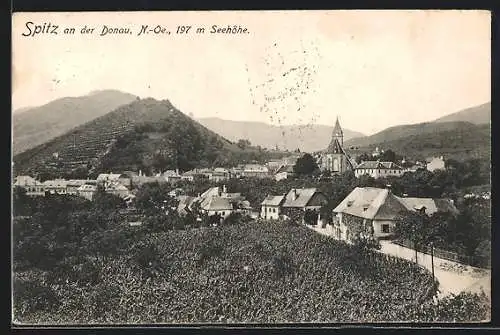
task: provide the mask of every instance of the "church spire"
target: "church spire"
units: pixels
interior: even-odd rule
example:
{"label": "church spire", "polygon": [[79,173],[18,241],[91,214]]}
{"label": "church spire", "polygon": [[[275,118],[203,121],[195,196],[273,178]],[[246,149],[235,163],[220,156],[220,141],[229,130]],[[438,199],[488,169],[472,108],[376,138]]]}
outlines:
{"label": "church spire", "polygon": [[338,116],[337,116],[335,125],[333,131],[332,136],[332,140],[333,142],[336,138],[342,147],[343,144],[343,131],[340,125],[339,121]]}

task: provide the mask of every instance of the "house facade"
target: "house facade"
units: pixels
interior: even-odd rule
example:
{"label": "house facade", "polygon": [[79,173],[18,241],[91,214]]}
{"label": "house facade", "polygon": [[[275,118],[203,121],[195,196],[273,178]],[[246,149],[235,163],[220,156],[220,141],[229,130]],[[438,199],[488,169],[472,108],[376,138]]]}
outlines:
{"label": "house facade", "polygon": [[208,189],[204,192],[196,197],[193,197],[184,195],[180,195],[175,198],[179,201],[177,209],[180,215],[185,215],[188,211],[192,209],[195,203],[199,204],[201,210],[209,216],[215,215],[219,215],[224,219],[228,217],[231,213],[237,212],[250,215],[252,211],[250,204],[240,193],[228,193],[225,184],[222,188],[218,187],[213,187]]}
{"label": "house facade", "polygon": [[357,165],[355,169],[355,176],[358,178],[364,175],[370,176],[376,179],[378,178],[385,177],[394,176],[398,177],[403,175],[405,171],[402,167],[392,162],[369,161],[365,161]]}
{"label": "house facade", "polygon": [[285,199],[285,195],[278,196],[268,195],[261,204],[261,208],[260,217],[266,220],[279,220],[281,213],[281,207]]}
{"label": "house facade", "polygon": [[130,192],[129,189],[117,181],[116,182],[112,182],[107,184],[105,187],[105,192],[109,194],[112,194],[121,198],[124,198],[128,196]]}
{"label": "house facade", "polygon": [[44,182],[44,185],[45,191],[51,194],[58,194],[63,195],[67,194],[67,187],[68,181],[63,179],[57,179],[53,180],[48,180]]}
{"label": "house facade", "polygon": [[81,179],[77,180],[75,179],[71,179],[73,180],[68,180],[67,185],[66,194],[71,195],[78,195],[78,191],[79,187],[87,183],[87,180]]}
{"label": "house facade", "polygon": [[82,197],[90,201],[92,201],[97,191],[97,186],[95,185],[87,184],[83,184],[85,185],[81,185],[77,190],[77,195]]}
{"label": "house facade", "polygon": [[18,176],[17,178],[16,176],[13,186],[15,187],[19,187],[23,188],[26,192],[26,195],[31,196],[44,196],[45,194],[45,187],[44,183],[41,182],[30,176]]}
{"label": "house facade", "polygon": [[293,217],[294,215],[298,215],[302,217],[302,223],[305,223],[306,216],[306,212],[311,211],[315,213],[316,219],[312,221],[316,221],[319,214],[319,210],[328,202],[325,195],[315,188],[303,188],[301,189],[291,189],[286,195],[282,207],[282,211],[283,215],[289,218]]}
{"label": "house facade", "polygon": [[254,164],[247,164],[240,167],[242,177],[250,177],[263,178],[267,178],[272,177],[269,172],[269,168],[264,165]]}
{"label": "house facade", "polygon": [[294,172],[293,167],[294,169],[294,165],[287,164],[279,167],[276,171],[274,175],[274,179],[277,181],[283,180],[293,176],[295,175]]}
{"label": "house facade", "polygon": [[117,174],[109,173],[107,174],[99,174],[97,178],[97,182],[100,184],[105,186],[108,182],[109,183],[117,182],[129,189],[132,185],[132,181],[130,177],[126,174]]}
{"label": "house facade", "polygon": [[333,211],[333,236],[338,239],[347,241],[351,241],[359,237],[373,237],[377,239],[389,238],[394,235],[396,220],[402,215],[411,211],[424,211],[427,215],[431,215],[439,211],[451,212],[457,215],[458,211],[451,200],[447,199],[415,198],[402,198],[394,195],[390,190],[386,189],[368,187],[362,188],[357,186]]}

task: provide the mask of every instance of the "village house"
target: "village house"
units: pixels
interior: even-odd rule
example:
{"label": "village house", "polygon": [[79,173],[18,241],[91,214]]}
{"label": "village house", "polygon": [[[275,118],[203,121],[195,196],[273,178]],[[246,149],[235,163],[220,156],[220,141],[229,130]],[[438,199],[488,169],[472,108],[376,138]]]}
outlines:
{"label": "village house", "polygon": [[185,215],[187,211],[192,209],[192,206],[196,203],[200,204],[200,209],[209,216],[218,214],[223,218],[227,218],[231,213],[238,212],[244,214],[251,214],[252,209],[249,202],[244,199],[246,198],[240,194],[242,193],[228,193],[225,184],[222,188],[214,187],[210,188],[198,196],[196,197],[192,197],[184,195],[180,195],[175,198],[179,201],[177,209],[180,215]]}
{"label": "village house", "polygon": [[77,190],[77,195],[91,201],[93,200],[95,195],[97,191],[97,187],[96,185],[88,184],[82,184]]}
{"label": "village house", "polygon": [[451,200],[447,199],[413,198],[402,198],[394,195],[389,189],[385,189],[369,187],[362,188],[356,187],[333,211],[333,224],[332,228],[334,237],[340,240],[351,241],[355,238],[360,237],[373,237],[377,239],[388,238],[393,236],[397,218],[409,211],[424,211],[428,216],[440,211],[451,212],[455,214],[458,212]]}
{"label": "village house", "polygon": [[170,183],[174,183],[181,180],[182,179],[178,169],[174,170],[168,170],[164,172],[161,176],[165,179],[165,181]]}
{"label": "village house", "polygon": [[109,194],[112,194],[119,197],[123,199],[124,198],[128,196],[130,192],[129,189],[119,182],[117,181],[113,181],[115,182],[110,182],[105,185],[105,192]]}
{"label": "village house", "polygon": [[63,179],[57,179],[53,180],[48,180],[43,183],[44,184],[45,192],[52,194],[58,194],[62,195],[67,194],[67,187],[68,181]]}
{"label": "village house", "polygon": [[282,166],[284,165],[283,160],[279,159],[276,160],[271,160],[267,162],[266,162],[265,166],[267,167],[269,172],[274,173]]}
{"label": "village house", "polygon": [[209,180],[216,182],[219,182],[227,180],[231,178],[231,174],[229,170],[225,168],[215,168],[211,174],[209,176]]}
{"label": "village house", "polygon": [[294,170],[294,165],[281,165],[276,171],[274,175],[274,179],[277,181],[278,181],[286,179],[295,175]]}
{"label": "village house", "polygon": [[110,183],[117,182],[129,189],[131,188],[132,184],[131,178],[126,174],[118,174],[108,173],[106,174],[99,174],[97,178],[97,182],[102,185],[106,186],[106,184]]}
{"label": "village house", "polygon": [[326,204],[327,202],[325,195],[315,188],[304,188],[300,189],[291,189],[285,197],[282,207],[282,214],[289,218],[296,214],[301,214],[304,223],[304,215],[306,211],[312,211],[318,215],[320,208]]}
{"label": "village house", "polygon": [[332,138],[330,143],[325,153],[320,155],[317,159],[317,163],[321,171],[325,172],[327,171],[334,174],[341,174],[345,172],[354,168],[354,164],[349,157],[345,151],[343,147],[343,131],[337,118],[332,134]]}
{"label": "village house", "polygon": [[14,187],[19,187],[23,188],[26,192],[26,195],[31,196],[44,196],[45,194],[45,184],[37,180],[30,176],[17,176],[13,184]]}
{"label": "village house", "polygon": [[217,196],[211,196],[203,199],[200,204],[201,210],[208,214],[208,216],[216,215],[220,215],[222,219],[227,218],[234,210],[233,205],[228,198],[225,198]]}
{"label": "village house", "polygon": [[131,188],[138,187],[144,184],[157,182],[159,183],[163,183],[167,182],[166,178],[160,174],[155,176],[146,176],[140,169],[138,173],[131,171],[127,171],[123,173],[128,179],[130,179]]}
{"label": "village house", "polygon": [[181,180],[184,180],[192,182],[198,174],[197,174],[196,170],[192,170],[185,172],[182,174],[181,175]]}
{"label": "village house", "polygon": [[439,157],[435,157],[427,159],[426,169],[431,172],[438,170],[444,170],[445,168],[445,162],[442,155]]}
{"label": "village house", "polygon": [[269,172],[269,170],[266,166],[257,164],[246,164],[241,167],[242,172],[241,173],[242,178],[243,177],[247,177],[266,178],[270,178],[271,176]]}
{"label": "village house", "polygon": [[381,177],[396,176],[398,177],[403,175],[404,171],[402,167],[392,162],[368,161],[364,161],[355,167],[355,176],[358,178],[364,175],[370,176],[376,179]]}
{"label": "village house", "polygon": [[406,172],[416,172],[422,170],[426,170],[426,166],[419,163],[416,163],[412,165],[403,169],[403,175]]}
{"label": "village house", "polygon": [[281,212],[281,207],[286,197],[283,195],[280,196],[268,195],[261,204],[261,210],[260,217],[266,220],[275,220],[279,219]]}
{"label": "village house", "polygon": [[186,195],[180,195],[176,196],[176,198],[178,200],[178,204],[177,209],[179,215],[183,216],[187,214],[191,209],[191,207],[194,202],[197,198],[198,197],[194,197]]}
{"label": "village house", "polygon": [[[93,182],[89,179],[85,180],[86,179],[71,179],[67,181],[66,190],[66,194],[71,195],[78,195],[78,190],[80,187],[81,186],[88,183],[92,183]],[[96,181],[94,180],[92,181],[96,183]]]}
{"label": "village house", "polygon": [[234,167],[230,169],[231,174],[232,178],[234,178],[238,179],[243,177],[243,167],[241,166],[237,166],[239,167]]}

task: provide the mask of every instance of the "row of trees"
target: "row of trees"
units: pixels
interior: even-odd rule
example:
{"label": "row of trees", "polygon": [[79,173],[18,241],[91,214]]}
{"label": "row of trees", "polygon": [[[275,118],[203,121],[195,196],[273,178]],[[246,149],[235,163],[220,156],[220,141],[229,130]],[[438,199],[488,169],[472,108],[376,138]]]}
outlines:
{"label": "row of trees", "polygon": [[407,213],[397,219],[396,230],[396,234],[404,241],[411,241],[416,250],[426,247],[435,247],[454,252],[460,255],[470,257],[472,261],[472,265],[481,266],[489,266],[491,259],[491,212],[489,200],[479,199],[468,199],[460,204],[460,215],[455,215],[445,212],[437,212],[431,216],[418,212],[413,212]]}

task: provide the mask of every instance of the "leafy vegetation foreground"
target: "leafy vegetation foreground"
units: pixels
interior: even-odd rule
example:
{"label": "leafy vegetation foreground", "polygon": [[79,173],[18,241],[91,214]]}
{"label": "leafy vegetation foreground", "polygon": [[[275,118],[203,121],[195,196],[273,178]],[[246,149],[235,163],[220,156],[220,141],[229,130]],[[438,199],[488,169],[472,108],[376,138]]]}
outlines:
{"label": "leafy vegetation foreground", "polygon": [[16,243],[15,248],[14,313],[16,321],[24,323],[187,323],[242,322],[268,323],[283,322],[366,322],[389,321],[472,321],[488,319],[488,308],[482,304],[481,297],[473,295],[455,296],[434,306],[432,299],[436,286],[430,274],[412,263],[390,258],[359,247],[346,245],[317,234],[303,226],[286,223],[261,223],[253,222],[185,230],[164,231],[141,227],[130,227],[110,224],[87,232],[80,230],[88,219],[94,222],[113,222],[113,218],[102,220],[100,212],[89,216],[67,217],[71,222],[67,228],[52,226],[45,243],[36,229],[46,229],[52,224],[40,217],[35,227],[22,220],[15,222]]}

